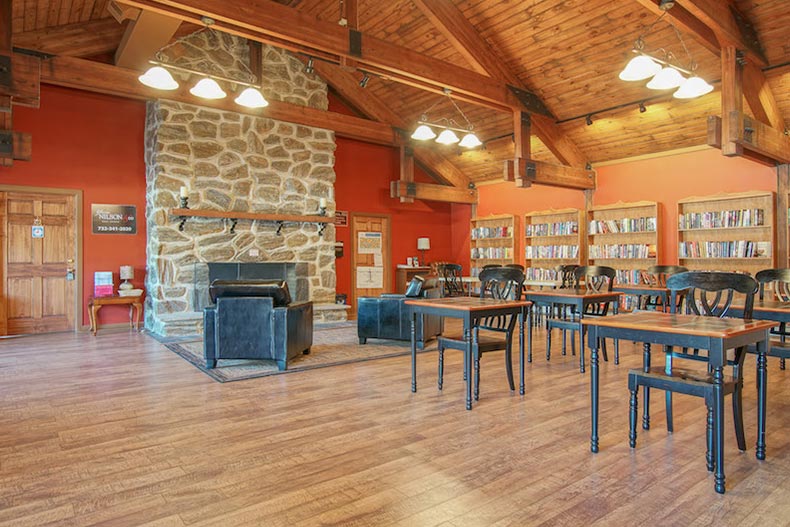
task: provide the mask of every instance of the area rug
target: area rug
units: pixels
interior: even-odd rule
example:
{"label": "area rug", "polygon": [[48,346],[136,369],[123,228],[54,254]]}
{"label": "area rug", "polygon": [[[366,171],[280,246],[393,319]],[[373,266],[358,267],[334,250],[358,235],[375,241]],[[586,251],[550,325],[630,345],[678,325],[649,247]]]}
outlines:
{"label": "area rug", "polygon": [[[409,355],[410,351],[410,342],[378,339],[369,339],[367,344],[360,345],[358,340],[356,322],[315,327],[314,334],[314,341],[309,355],[300,355],[289,362],[287,371],[278,370],[275,360],[245,360],[229,359],[219,360],[216,369],[206,369],[203,353],[203,341],[199,340],[165,344],[166,348],[178,355],[218,382],[229,382],[281,374],[293,373],[358,362]],[[435,351],[437,346],[433,340],[425,349],[417,352]]]}

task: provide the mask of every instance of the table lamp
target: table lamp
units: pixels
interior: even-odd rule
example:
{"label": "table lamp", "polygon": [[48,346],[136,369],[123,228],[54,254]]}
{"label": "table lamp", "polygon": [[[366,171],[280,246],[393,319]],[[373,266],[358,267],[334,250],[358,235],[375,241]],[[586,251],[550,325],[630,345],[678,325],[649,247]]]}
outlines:
{"label": "table lamp", "polygon": [[430,249],[430,239],[426,237],[422,237],[417,239],[417,249],[422,252],[422,265],[426,265],[427,263],[425,255],[425,251]]}
{"label": "table lamp", "polygon": [[120,266],[120,276],[121,280],[125,280],[119,285],[119,291],[129,290],[133,289],[133,285],[127,280],[132,280],[134,277],[134,270],[133,266]]}

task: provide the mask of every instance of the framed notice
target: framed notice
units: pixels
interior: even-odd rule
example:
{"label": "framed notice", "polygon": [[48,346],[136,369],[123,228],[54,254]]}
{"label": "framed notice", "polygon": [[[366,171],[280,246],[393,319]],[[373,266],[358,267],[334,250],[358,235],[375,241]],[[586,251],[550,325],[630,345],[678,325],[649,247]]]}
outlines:
{"label": "framed notice", "polygon": [[381,254],[382,250],[382,232],[358,232],[358,243],[357,252],[360,254]]}
{"label": "framed notice", "polygon": [[132,205],[91,204],[92,224],[92,234],[136,234],[137,228],[136,206]]}
{"label": "framed notice", "polygon": [[338,227],[348,227],[348,211],[344,211],[336,210],[335,213],[335,219],[334,224]]}

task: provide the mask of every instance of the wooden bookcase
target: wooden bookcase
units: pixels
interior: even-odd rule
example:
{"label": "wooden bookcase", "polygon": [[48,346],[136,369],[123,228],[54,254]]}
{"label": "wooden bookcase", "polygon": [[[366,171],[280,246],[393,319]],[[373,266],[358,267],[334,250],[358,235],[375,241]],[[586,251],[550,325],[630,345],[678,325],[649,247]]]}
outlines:
{"label": "wooden bookcase", "polygon": [[749,192],[686,198],[678,202],[678,264],[691,269],[747,272],[753,275],[759,270],[774,267],[775,257],[775,193],[767,191]]}
{"label": "wooden bookcase", "polygon": [[471,253],[471,268],[469,273],[473,276],[477,276],[484,265],[491,264],[498,264],[502,265],[515,263],[516,253],[515,241],[518,235],[518,217],[511,215],[493,215],[481,218],[475,218],[471,219],[470,241]]}
{"label": "wooden bookcase", "polygon": [[641,201],[629,203],[618,202],[614,204],[595,207],[587,211],[587,236],[588,240],[587,259],[589,265],[600,265],[612,267],[618,271],[617,283],[639,283],[641,279],[641,272],[658,262],[660,244],[661,222],[660,208],[656,202]]}
{"label": "wooden bookcase", "polygon": [[586,230],[582,210],[570,208],[569,209],[536,211],[525,214],[524,219],[524,260],[526,279],[531,280],[557,280],[556,266],[570,264],[579,264],[583,259],[585,246],[583,242],[583,234]]}

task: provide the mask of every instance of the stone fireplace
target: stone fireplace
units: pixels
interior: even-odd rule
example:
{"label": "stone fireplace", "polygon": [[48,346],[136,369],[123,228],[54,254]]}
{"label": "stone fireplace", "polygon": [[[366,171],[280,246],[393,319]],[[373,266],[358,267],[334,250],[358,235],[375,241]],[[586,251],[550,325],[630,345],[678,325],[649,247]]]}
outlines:
{"label": "stone fireplace", "polygon": [[[189,188],[189,208],[299,215],[316,215],[321,197],[326,199],[330,216],[334,214],[334,132],[265,118],[265,108],[256,116],[160,100],[148,102],[146,132],[147,198],[146,215],[147,226],[146,329],[162,336],[175,336],[202,332],[201,307],[205,304],[208,264],[271,263],[301,270],[302,276],[292,293],[314,302],[318,319],[345,319],[345,311],[334,310],[335,286],[334,226],[330,225],[319,235],[319,224],[287,221],[280,229],[276,222],[240,220],[234,227],[230,221],[216,218],[189,218],[180,232],[179,219],[168,212],[179,205],[180,186]],[[263,62],[264,96],[269,100],[285,100],[290,103],[327,109],[326,86],[319,78],[303,72],[303,64],[283,50],[264,45]],[[224,43],[200,33],[186,46],[182,56],[188,61],[210,60],[223,68],[223,74],[233,78],[239,62],[249,60],[248,46],[242,39],[219,33]]]}

